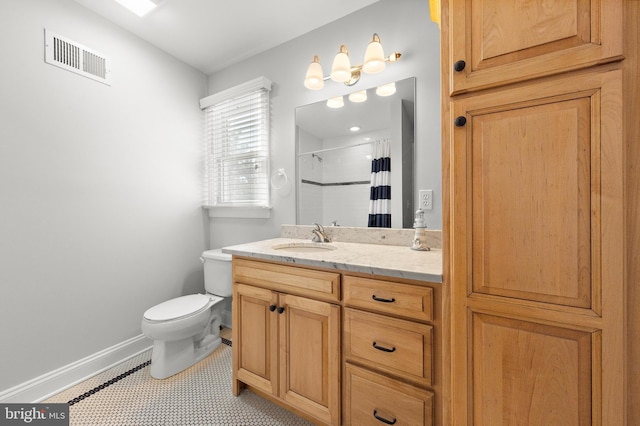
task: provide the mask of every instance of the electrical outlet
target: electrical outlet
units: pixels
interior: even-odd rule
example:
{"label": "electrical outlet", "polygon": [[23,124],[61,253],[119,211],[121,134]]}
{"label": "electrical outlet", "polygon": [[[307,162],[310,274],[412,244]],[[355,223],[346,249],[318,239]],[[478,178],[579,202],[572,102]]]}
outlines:
{"label": "electrical outlet", "polygon": [[419,205],[420,209],[425,210],[429,210],[433,209],[433,190],[429,189],[427,190],[420,190],[419,193]]}

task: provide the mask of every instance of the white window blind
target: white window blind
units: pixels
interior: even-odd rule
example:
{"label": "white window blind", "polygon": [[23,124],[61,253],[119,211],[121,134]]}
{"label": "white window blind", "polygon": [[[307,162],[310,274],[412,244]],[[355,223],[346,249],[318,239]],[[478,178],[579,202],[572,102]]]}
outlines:
{"label": "white window blind", "polygon": [[204,205],[208,207],[269,207],[269,94],[271,83],[266,79],[260,78],[201,100],[201,106],[204,110],[205,118],[205,159],[204,182],[205,189]]}

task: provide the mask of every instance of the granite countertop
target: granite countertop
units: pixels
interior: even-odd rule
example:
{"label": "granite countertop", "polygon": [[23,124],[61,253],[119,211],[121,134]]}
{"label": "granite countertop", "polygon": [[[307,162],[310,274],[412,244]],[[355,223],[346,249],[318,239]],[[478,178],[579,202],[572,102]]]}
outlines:
{"label": "granite countertop", "polygon": [[358,272],[389,277],[411,279],[438,283],[442,283],[442,250],[436,247],[430,251],[415,251],[406,246],[383,245],[335,241],[330,243],[313,243],[318,245],[325,244],[335,246],[336,250],[327,250],[319,252],[294,252],[277,250],[272,247],[283,244],[302,243],[310,243],[310,239],[283,238],[265,240],[221,248],[224,253],[258,259],[270,260],[309,266],[313,266],[352,272]]}

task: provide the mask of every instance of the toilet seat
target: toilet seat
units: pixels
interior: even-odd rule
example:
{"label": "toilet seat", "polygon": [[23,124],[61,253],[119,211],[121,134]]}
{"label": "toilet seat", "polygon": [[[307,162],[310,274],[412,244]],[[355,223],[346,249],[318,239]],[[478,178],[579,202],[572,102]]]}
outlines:
{"label": "toilet seat", "polygon": [[192,294],[175,298],[159,304],[147,310],[144,314],[144,318],[150,321],[154,321],[158,322],[174,320],[194,315],[208,308],[211,301],[211,297],[201,294]]}

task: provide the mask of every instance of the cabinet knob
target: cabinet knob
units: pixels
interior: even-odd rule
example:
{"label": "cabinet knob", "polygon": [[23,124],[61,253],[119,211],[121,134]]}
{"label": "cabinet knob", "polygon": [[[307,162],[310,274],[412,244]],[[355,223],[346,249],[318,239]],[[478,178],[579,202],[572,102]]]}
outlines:
{"label": "cabinet knob", "polygon": [[275,305],[270,305],[269,308],[270,311],[273,312],[275,311],[276,307]]}
{"label": "cabinet knob", "polygon": [[282,314],[284,312],[285,308],[283,307],[279,307],[277,308],[278,314]]}
{"label": "cabinet knob", "polygon": [[463,60],[459,60],[454,63],[454,69],[456,72],[460,72],[463,71],[466,65],[466,62]]}
{"label": "cabinet knob", "polygon": [[455,118],[454,123],[456,127],[462,127],[466,125],[467,120],[464,116],[460,116]]}

